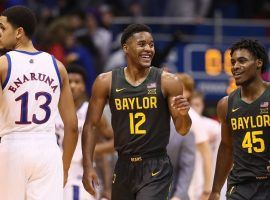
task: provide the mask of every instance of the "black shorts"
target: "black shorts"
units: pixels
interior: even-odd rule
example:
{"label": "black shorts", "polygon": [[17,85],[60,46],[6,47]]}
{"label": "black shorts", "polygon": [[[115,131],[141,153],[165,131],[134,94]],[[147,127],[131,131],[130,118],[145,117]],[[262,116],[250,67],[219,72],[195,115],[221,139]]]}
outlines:
{"label": "black shorts", "polygon": [[227,191],[226,194],[227,200],[270,200],[270,180],[262,180],[260,181],[248,181],[243,183],[237,184],[230,184],[228,183]]}
{"label": "black shorts", "polygon": [[139,156],[128,157],[124,157],[124,158],[120,156],[116,164],[112,182],[112,200],[167,200],[168,198],[170,187],[172,180],[173,171],[171,163],[169,158],[166,153],[165,154],[153,157],[146,158]]}

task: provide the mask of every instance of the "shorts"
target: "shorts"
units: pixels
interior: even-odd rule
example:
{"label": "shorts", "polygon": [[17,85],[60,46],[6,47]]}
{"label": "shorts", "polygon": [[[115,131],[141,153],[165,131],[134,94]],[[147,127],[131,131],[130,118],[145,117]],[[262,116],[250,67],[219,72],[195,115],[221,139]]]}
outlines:
{"label": "shorts", "polygon": [[70,183],[68,182],[64,189],[64,200],[96,200],[96,198],[95,198],[87,192],[84,188],[82,183]]}
{"label": "shorts", "polygon": [[168,199],[171,184],[172,180],[173,171],[171,163],[169,158],[166,153],[160,155],[156,155],[152,157],[147,158],[142,156],[138,156],[124,157],[120,156],[116,164],[115,170],[113,175],[112,186],[112,200],[164,200]]}
{"label": "shorts", "polygon": [[266,200],[270,199],[270,180],[262,180],[258,181],[249,181],[237,184],[228,184],[227,188],[226,196],[227,200]]}
{"label": "shorts", "polygon": [[62,154],[56,142],[56,136],[52,133],[12,133],[2,137],[0,144],[0,199],[7,200],[20,200],[24,199],[31,200],[58,200],[63,199],[63,175]]}

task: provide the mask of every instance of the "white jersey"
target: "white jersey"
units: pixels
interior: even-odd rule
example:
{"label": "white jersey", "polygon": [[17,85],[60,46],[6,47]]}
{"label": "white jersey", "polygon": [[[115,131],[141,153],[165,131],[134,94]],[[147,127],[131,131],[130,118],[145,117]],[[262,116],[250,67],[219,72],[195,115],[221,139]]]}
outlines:
{"label": "white jersey", "polygon": [[[69,172],[69,179],[74,180],[72,181],[78,180],[80,183],[82,176],[83,172],[82,163],[82,158],[81,143],[81,139],[82,131],[85,120],[88,107],[88,102],[84,102],[77,111],[78,125],[79,133],[77,145],[73,156]],[[64,132],[64,126],[61,118],[59,114],[58,116],[59,116],[56,121],[56,134],[58,138],[58,143],[62,149],[63,144]]]}
{"label": "white jersey", "polygon": [[3,95],[0,101],[0,137],[7,134],[14,133],[21,133],[25,132],[32,133],[46,132],[55,133],[55,120],[57,115],[58,105],[60,94],[61,80],[59,71],[54,57],[47,53],[39,51],[34,53],[15,50],[7,53],[6,56],[8,60],[8,70],[7,77],[2,86],[3,90]]}

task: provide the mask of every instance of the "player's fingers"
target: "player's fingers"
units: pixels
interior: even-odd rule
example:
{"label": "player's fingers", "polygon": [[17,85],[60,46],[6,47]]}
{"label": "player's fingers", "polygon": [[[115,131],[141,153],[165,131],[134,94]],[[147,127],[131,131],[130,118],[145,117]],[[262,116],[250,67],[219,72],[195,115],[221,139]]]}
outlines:
{"label": "player's fingers", "polygon": [[173,105],[174,108],[176,109],[184,107],[189,107],[189,103],[187,102],[178,102],[178,103]]}
{"label": "player's fingers", "polygon": [[172,99],[172,103],[171,101],[172,105],[177,104],[184,102],[187,102],[187,99],[183,97],[173,97]]}
{"label": "player's fingers", "polygon": [[82,182],[83,182],[83,185],[86,191],[92,195],[95,196],[95,190],[92,184],[92,179],[90,178],[85,179],[85,177]]}

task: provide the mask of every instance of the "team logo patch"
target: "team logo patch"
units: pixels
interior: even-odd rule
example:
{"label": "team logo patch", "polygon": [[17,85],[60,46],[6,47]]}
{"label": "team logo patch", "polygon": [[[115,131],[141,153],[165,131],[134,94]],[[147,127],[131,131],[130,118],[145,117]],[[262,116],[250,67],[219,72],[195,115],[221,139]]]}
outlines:
{"label": "team logo patch", "polygon": [[154,89],[148,89],[148,94],[151,95],[156,94],[156,88]]}
{"label": "team logo patch", "polygon": [[268,110],[269,102],[262,102],[260,105],[260,114],[268,114]]}
{"label": "team logo patch", "polygon": [[156,94],[156,87],[157,87],[156,83],[149,83],[148,85],[147,83],[148,94],[151,95]]}

